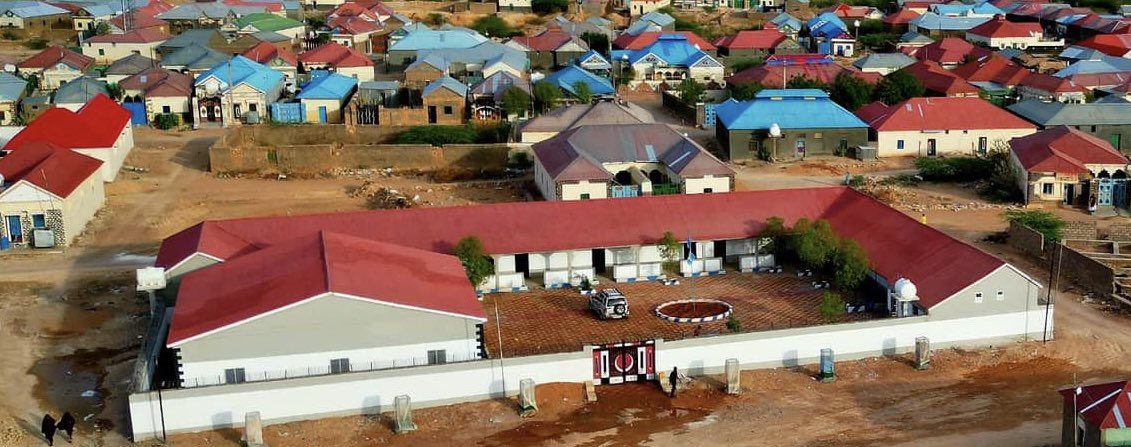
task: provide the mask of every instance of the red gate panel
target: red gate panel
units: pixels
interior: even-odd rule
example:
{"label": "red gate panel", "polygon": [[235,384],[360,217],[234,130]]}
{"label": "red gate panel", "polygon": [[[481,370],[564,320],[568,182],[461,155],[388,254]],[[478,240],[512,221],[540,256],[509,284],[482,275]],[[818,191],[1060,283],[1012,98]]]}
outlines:
{"label": "red gate panel", "polygon": [[595,384],[616,384],[635,381],[655,379],[655,348],[654,341],[646,341],[609,344],[595,347],[593,351],[593,378]]}

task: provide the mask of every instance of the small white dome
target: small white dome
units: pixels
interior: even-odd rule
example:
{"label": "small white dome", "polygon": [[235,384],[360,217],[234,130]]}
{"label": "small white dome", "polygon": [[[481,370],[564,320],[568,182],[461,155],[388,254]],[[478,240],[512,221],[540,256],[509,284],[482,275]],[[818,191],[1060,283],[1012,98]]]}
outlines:
{"label": "small white dome", "polygon": [[894,292],[901,301],[908,301],[917,300],[917,288],[908,278],[899,278],[894,285]]}

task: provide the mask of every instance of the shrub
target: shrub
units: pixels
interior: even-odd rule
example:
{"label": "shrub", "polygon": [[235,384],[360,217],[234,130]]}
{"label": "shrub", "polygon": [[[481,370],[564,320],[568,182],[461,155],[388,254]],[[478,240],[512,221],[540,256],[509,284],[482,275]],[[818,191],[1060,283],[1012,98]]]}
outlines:
{"label": "shrub", "polygon": [[741,322],[737,319],[732,316],[727,319],[726,323],[726,327],[729,332],[736,333],[741,332],[742,328]]}
{"label": "shrub", "polygon": [[992,201],[999,202],[1019,202],[1024,200],[1024,195],[1016,181],[1018,177],[1017,169],[1010,160],[1008,145],[1001,142],[994,150],[990,151],[986,158],[992,163],[992,172],[987,181],[979,190],[980,195]]}
{"label": "shrub", "polygon": [[24,44],[27,49],[40,50],[47,48],[48,44],[47,40],[39,38],[28,39]]}
{"label": "shrub", "polygon": [[181,123],[180,117],[176,114],[168,113],[164,113],[155,115],[153,123],[154,127],[161,130],[167,130],[179,127]]}
{"label": "shrub", "polygon": [[821,304],[819,306],[819,310],[822,320],[828,323],[836,322],[841,319],[845,312],[845,303],[839,294],[827,290],[823,295]]}
{"label": "shrub", "polygon": [[397,144],[429,144],[433,145],[456,144],[468,144],[475,143],[477,136],[475,130],[468,126],[414,126],[407,131],[398,135],[394,141]]}
{"label": "shrub", "polygon": [[566,12],[569,4],[568,0],[532,0],[531,5],[532,11],[536,14],[542,15]]}
{"label": "shrub", "polygon": [[961,156],[959,157],[941,158],[925,157],[917,159],[915,163],[920,175],[924,180],[946,182],[965,182],[989,179],[995,168],[995,162],[987,158]]}
{"label": "shrub", "polygon": [[437,26],[442,25],[447,22],[447,18],[443,14],[437,13],[429,13],[424,21],[430,25]]}
{"label": "shrub", "polygon": [[668,273],[676,276],[679,272],[679,263],[682,257],[682,243],[676,238],[672,232],[668,231],[657,241],[656,246],[661,256],[663,269]]}
{"label": "shrub", "polygon": [[474,236],[466,236],[457,243],[453,250],[453,254],[460,259],[468,278],[472,285],[477,287],[489,276],[493,273],[493,267],[482,243],[478,237]]}
{"label": "shrub", "polygon": [[502,99],[502,104],[504,109],[508,114],[512,114],[520,116],[525,114],[532,104],[532,98],[528,93],[520,88],[512,86],[503,92]]}
{"label": "shrub", "polygon": [[854,175],[849,180],[848,185],[852,187],[857,188],[864,186],[866,179],[863,175]]}
{"label": "shrub", "polygon": [[494,123],[480,123],[482,124],[469,123],[468,126],[475,132],[474,142],[480,144],[504,143],[508,141],[512,124],[506,121],[501,121]]}
{"label": "shrub", "polygon": [[473,22],[470,28],[490,37],[507,38],[521,33],[498,15],[486,15],[478,18]]}
{"label": "shrub", "polygon": [[840,290],[853,290],[865,280],[870,269],[870,265],[867,254],[861,246],[854,240],[847,239],[841,240],[833,255],[832,261],[834,272],[833,284]]}
{"label": "shrub", "polygon": [[1041,210],[1008,210],[1003,215],[1005,220],[1012,223],[1015,222],[1029,227],[1036,231],[1040,232],[1047,241],[1060,241],[1062,236],[1062,230],[1065,225],[1065,221],[1049,212]]}
{"label": "shrub", "polygon": [[20,37],[14,33],[10,31],[2,31],[4,32],[0,33],[0,38],[1,38],[5,40],[16,40]]}
{"label": "shrub", "polygon": [[761,66],[764,62],[763,58],[757,57],[752,58],[744,58],[733,60],[730,64],[731,69],[736,73],[746,70],[753,67]]}

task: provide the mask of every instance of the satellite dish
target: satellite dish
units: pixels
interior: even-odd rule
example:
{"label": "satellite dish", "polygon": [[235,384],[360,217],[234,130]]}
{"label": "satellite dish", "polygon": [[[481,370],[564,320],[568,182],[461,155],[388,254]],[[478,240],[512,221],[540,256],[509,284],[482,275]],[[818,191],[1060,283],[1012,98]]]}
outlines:
{"label": "satellite dish", "polygon": [[769,133],[771,137],[778,138],[782,137],[782,132],[780,126],[776,123],[772,123],[771,127],[770,125]]}

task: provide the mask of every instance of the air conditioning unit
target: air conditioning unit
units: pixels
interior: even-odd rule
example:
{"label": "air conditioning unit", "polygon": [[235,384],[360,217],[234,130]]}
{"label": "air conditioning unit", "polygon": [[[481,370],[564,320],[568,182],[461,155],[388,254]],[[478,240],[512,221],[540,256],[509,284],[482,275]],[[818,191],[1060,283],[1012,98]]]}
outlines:
{"label": "air conditioning unit", "polygon": [[55,238],[53,230],[45,229],[38,229],[33,231],[32,238],[32,246],[35,248],[55,248]]}

